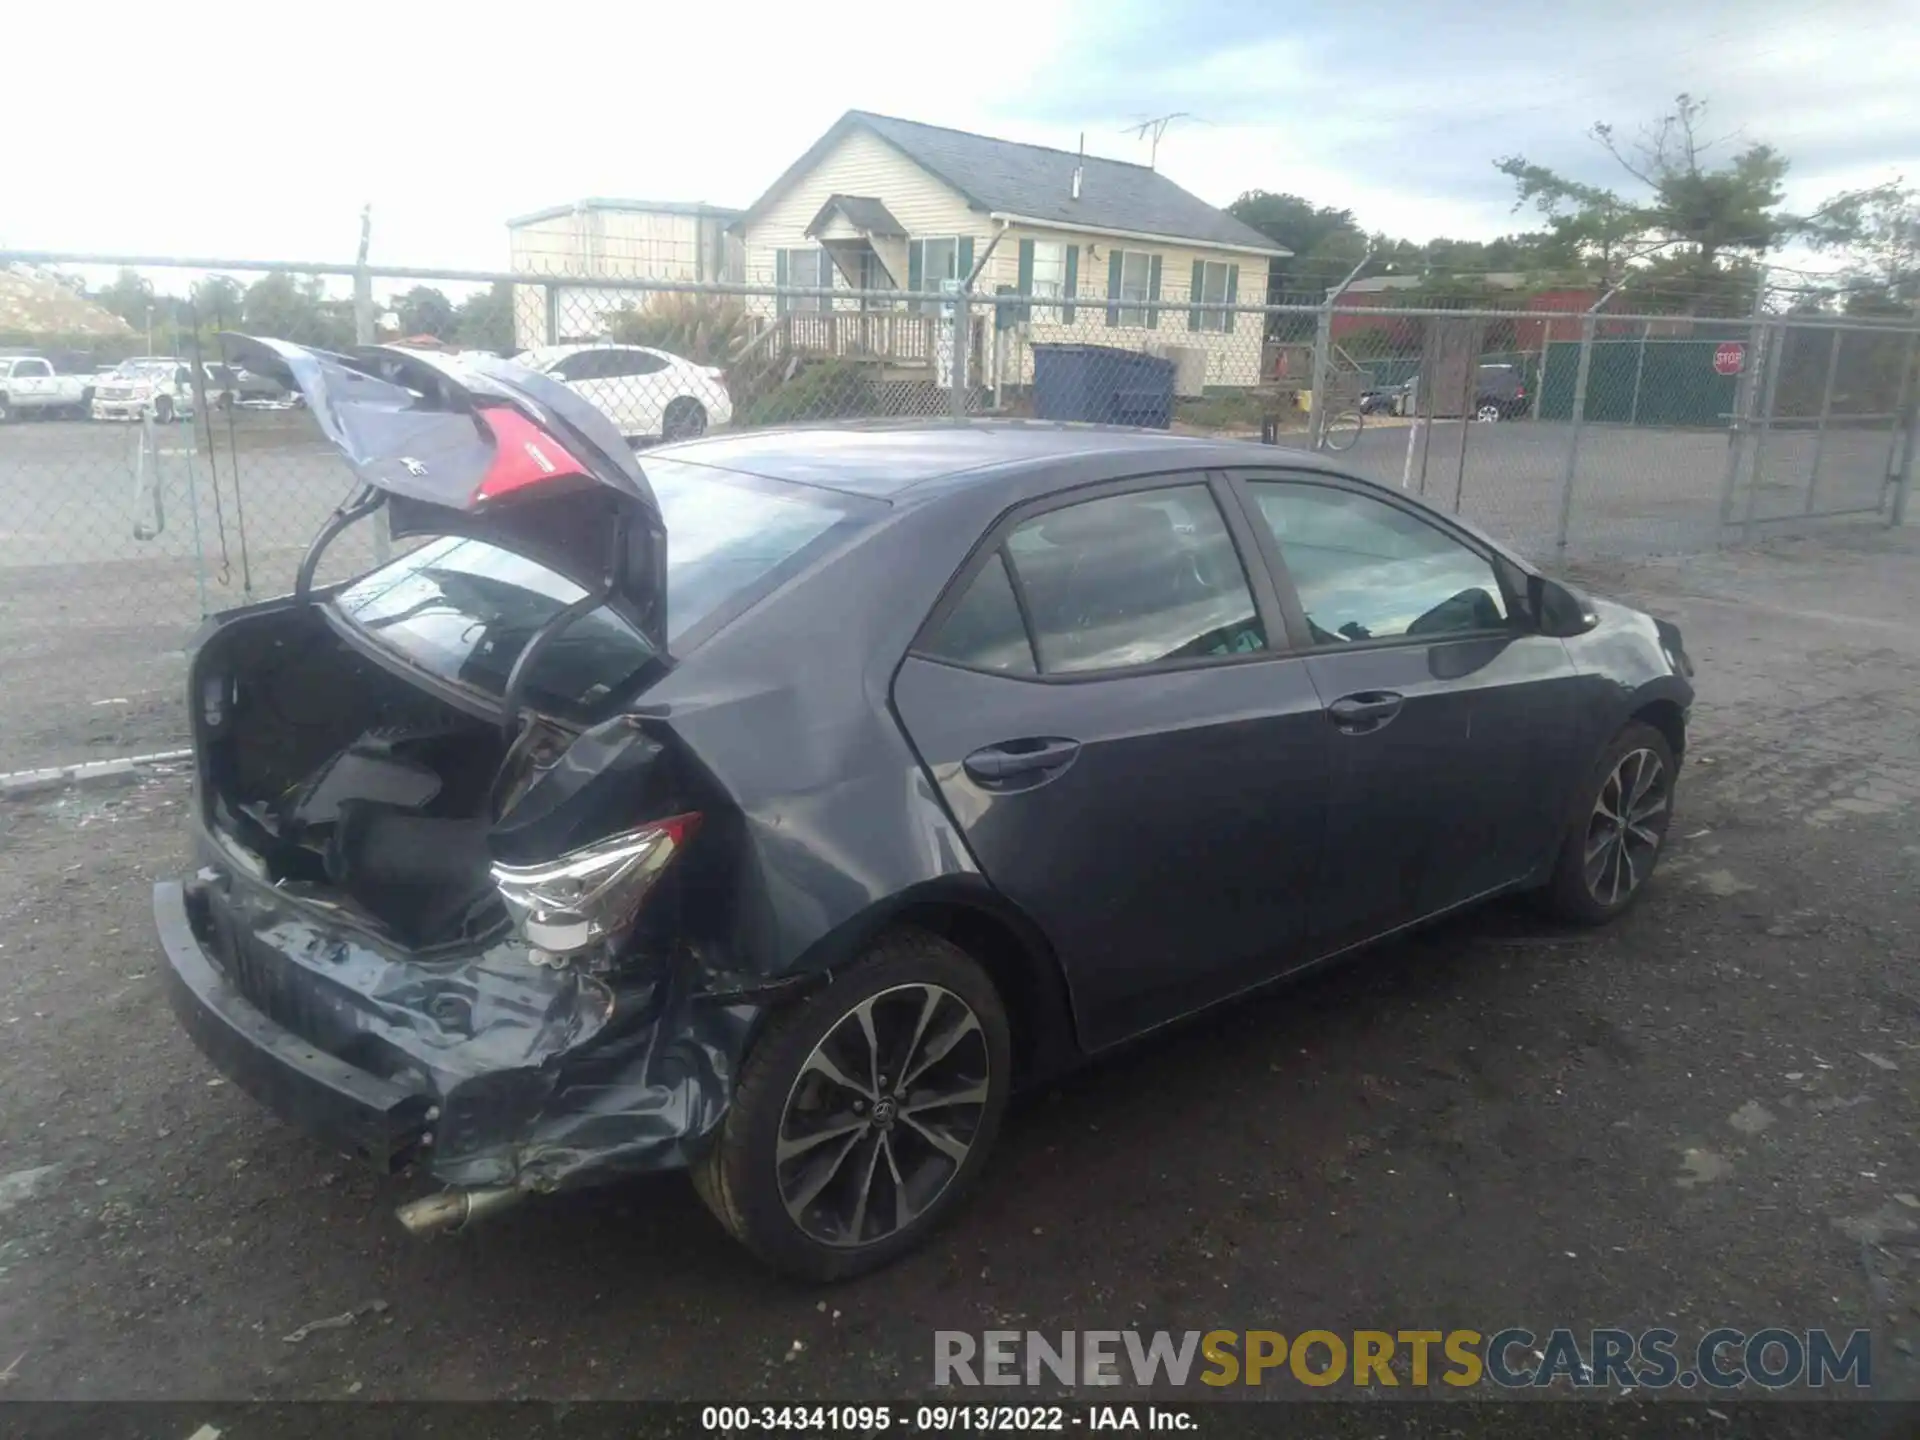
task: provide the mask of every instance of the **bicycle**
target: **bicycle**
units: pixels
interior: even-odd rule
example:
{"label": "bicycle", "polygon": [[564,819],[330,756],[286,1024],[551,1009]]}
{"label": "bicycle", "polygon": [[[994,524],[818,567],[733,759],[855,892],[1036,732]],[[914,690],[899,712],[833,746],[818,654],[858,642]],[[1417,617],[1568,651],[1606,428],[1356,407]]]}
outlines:
{"label": "bicycle", "polygon": [[1321,428],[1318,448],[1335,453],[1339,453],[1351,449],[1358,439],[1365,425],[1365,412],[1358,408],[1349,408],[1331,414]]}

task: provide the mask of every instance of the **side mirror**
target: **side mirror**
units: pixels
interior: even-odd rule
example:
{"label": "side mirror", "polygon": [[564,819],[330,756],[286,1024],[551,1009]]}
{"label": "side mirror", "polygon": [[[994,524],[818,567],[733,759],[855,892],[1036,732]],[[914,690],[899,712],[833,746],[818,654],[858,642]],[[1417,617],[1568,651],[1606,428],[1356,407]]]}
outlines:
{"label": "side mirror", "polygon": [[1598,614],[1586,598],[1564,584],[1539,575],[1530,575],[1529,580],[1529,599],[1540,633],[1553,636],[1569,637],[1585,633],[1598,625]]}

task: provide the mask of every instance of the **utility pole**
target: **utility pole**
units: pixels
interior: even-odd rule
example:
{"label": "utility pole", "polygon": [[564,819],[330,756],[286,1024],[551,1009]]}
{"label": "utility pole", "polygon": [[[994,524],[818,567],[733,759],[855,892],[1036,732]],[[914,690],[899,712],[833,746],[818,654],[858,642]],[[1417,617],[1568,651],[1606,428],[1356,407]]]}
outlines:
{"label": "utility pole", "polygon": [[360,219],[360,233],[354,278],[353,308],[355,321],[356,343],[362,345],[374,344],[375,339],[371,279],[367,266],[370,246],[371,208],[370,204],[363,206]]}

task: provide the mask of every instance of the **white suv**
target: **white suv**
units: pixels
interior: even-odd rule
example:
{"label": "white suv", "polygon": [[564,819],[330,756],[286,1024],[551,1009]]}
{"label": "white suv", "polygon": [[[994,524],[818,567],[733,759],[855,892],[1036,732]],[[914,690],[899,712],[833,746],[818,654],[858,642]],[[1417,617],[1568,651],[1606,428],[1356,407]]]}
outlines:
{"label": "white suv", "polygon": [[139,420],[150,414],[157,421],[164,424],[191,414],[195,406],[190,362],[176,357],[137,357],[123,362],[110,373],[99,378],[93,392],[91,411],[93,418]]}

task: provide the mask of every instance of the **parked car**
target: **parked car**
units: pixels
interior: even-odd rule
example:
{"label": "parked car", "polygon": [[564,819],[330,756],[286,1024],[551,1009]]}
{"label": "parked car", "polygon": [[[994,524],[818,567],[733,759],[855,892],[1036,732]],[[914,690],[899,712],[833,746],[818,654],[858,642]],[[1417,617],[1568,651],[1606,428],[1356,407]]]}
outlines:
{"label": "parked car", "polygon": [[[1523,417],[1529,411],[1530,399],[1520,367],[1512,364],[1490,363],[1478,365],[1472,418],[1483,423]],[[1413,414],[1419,411],[1419,377],[1417,373],[1403,385],[1393,403],[1393,414]]]}
{"label": "parked car", "polygon": [[137,357],[124,361],[96,382],[91,405],[92,418],[137,420],[149,416],[163,424],[192,414],[195,406],[191,364],[180,357]]}
{"label": "parked car", "polygon": [[1360,409],[1363,414],[1386,413],[1399,414],[1405,397],[1408,392],[1408,382],[1395,385],[1370,385],[1362,390],[1360,398]]}
{"label": "parked car", "polygon": [[209,405],[223,412],[234,407],[276,409],[293,407],[297,398],[295,393],[269,378],[255,375],[248,371],[217,362],[208,362],[203,367],[205,375],[205,391]]}
{"label": "parked car", "polygon": [[732,420],[732,405],[721,368],[698,365],[662,350],[623,344],[556,345],[527,351],[515,357],[518,362],[568,384],[606,414],[629,441],[671,440],[697,437]]}
{"label": "parked car", "polygon": [[[1583,924],[1613,920],[1643,894],[1667,833],[1693,689],[1680,633],[1668,622],[1572,591],[1461,521],[1301,452],[1140,432],[1006,422],[858,424],[712,437],[634,456],[609,420],[562,383],[504,362],[375,351],[350,361],[256,340],[243,363],[295,385],[367,490],[310,548],[291,596],[215,616],[192,654],[188,683],[197,775],[190,878],[155,887],[166,984],[181,1021],[216,1065],[264,1103],[379,1166],[414,1161],[451,1189],[401,1207],[416,1232],[462,1225],[533,1193],[683,1166],[722,1225],[773,1266],[819,1280],[872,1269],[917,1243],[958,1204],[984,1165],[1009,1094],[1189,1013],[1472,902],[1523,890]],[[426,542],[356,580],[312,588],[327,540],[384,504],[392,534]]]}
{"label": "parked car", "polygon": [[58,373],[52,360],[40,355],[0,355],[0,425],[26,415],[48,416],[63,413],[85,415],[91,403],[95,381],[92,375]]}

